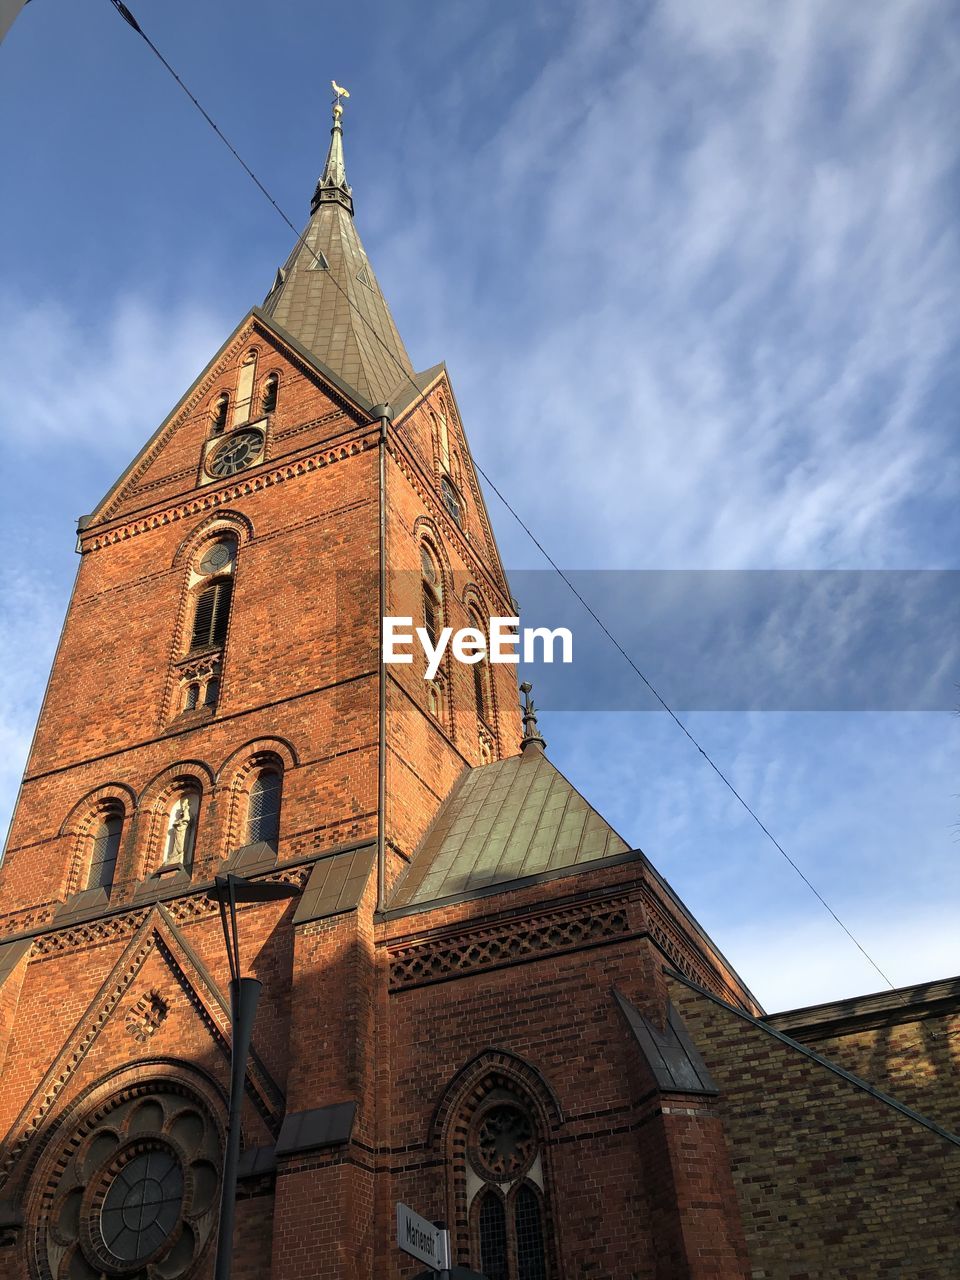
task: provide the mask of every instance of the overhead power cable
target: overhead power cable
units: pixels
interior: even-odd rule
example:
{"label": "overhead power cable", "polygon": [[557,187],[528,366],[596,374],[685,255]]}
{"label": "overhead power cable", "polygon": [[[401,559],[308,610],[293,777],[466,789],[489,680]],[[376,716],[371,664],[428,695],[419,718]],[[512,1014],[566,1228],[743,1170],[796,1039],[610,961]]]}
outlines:
{"label": "overhead power cable", "polygon": [[[540,553],[672,720],[696,749],[723,784],[852,942],[888,987],[904,1000],[896,986],[847,926],[742,795],[659,692],[570,579],[557,563],[483,468],[472,458],[475,468]],[[325,265],[275,199],[142,28],[123,0],[109,1],[127,24],[139,35],[295,236],[311,253],[319,266]],[[426,397],[426,389],[422,390],[388,345],[331,274],[330,278],[350,306],[418,394],[409,411],[413,412]]]}

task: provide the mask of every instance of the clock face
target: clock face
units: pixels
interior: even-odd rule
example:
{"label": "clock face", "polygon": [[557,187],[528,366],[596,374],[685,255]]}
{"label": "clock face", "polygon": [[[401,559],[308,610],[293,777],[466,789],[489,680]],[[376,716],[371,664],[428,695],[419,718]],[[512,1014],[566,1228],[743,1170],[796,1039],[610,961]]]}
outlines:
{"label": "clock face", "polygon": [[249,430],[236,433],[220,445],[207,460],[206,466],[209,473],[217,477],[230,477],[257,461],[262,451],[264,442],[262,432],[254,430]]}

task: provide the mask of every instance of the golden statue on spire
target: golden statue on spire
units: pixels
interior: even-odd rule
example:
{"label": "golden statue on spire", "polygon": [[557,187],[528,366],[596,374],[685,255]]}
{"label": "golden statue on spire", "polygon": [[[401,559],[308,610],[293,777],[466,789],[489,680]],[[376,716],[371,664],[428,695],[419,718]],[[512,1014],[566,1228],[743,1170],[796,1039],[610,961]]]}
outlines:
{"label": "golden statue on spire", "polygon": [[343,113],[343,107],[341,103],[341,98],[349,98],[350,94],[348,90],[341,86],[333,79],[331,85],[334,93],[333,112],[334,122],[338,122]]}

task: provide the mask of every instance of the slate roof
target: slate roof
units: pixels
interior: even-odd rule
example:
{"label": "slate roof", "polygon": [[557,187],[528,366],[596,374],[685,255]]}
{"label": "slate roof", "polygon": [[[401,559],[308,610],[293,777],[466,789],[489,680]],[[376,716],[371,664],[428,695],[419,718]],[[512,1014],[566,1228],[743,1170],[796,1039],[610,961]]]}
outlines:
{"label": "slate roof", "polygon": [[666,1027],[661,1031],[648,1019],[615,987],[613,993],[650,1068],[661,1092],[676,1092],[714,1095],[720,1092],[710,1074],[680,1015],[670,1000],[667,1007],[668,1015]]}
{"label": "slate roof", "polygon": [[427,833],[411,863],[398,882],[388,908],[390,914],[486,892],[529,877],[550,877],[606,859],[643,856],[632,850],[541,752],[533,750],[486,765],[466,769]]}
{"label": "slate roof", "polygon": [[414,375],[413,367],[354,225],[351,192],[345,181],[340,124],[335,122],[325,167],[317,186],[310,221],[262,305],[262,310],[348,385],[374,406],[385,401],[407,374]]}
{"label": "slate roof", "polygon": [[315,863],[298,904],[294,919],[296,925],[353,910],[359,903],[373,865],[375,845],[366,845],[359,848],[345,851],[321,859]]}

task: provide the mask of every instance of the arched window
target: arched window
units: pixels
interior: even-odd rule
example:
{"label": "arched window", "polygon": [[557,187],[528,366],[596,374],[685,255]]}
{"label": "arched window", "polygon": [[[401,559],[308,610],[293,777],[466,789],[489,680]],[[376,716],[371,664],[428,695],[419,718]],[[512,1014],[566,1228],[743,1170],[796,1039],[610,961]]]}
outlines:
{"label": "arched window", "polygon": [[228,578],[215,581],[201,591],[195,607],[190,646],[191,651],[212,647],[222,647],[226,637],[232,591],[232,580]]}
{"label": "arched window", "polygon": [[220,682],[217,677],[211,677],[208,681],[206,686],[204,698],[204,705],[209,708],[215,707],[217,703],[219,695]]}
{"label": "arched window", "polygon": [[481,1203],[478,1222],[480,1253],[480,1268],[487,1280],[509,1280],[507,1252],[507,1234],[504,1204],[498,1193],[491,1189],[486,1192]]}
{"label": "arched window", "polygon": [[250,350],[239,367],[237,386],[236,401],[233,419],[234,427],[242,424],[250,419],[257,362],[257,354],[255,350]]}
{"label": "arched window", "polygon": [[513,1205],[517,1268],[517,1280],[545,1280],[546,1268],[541,1210],[539,1200],[530,1185],[522,1184],[516,1194]]}
{"label": "arched window", "polygon": [[268,376],[263,385],[261,401],[261,412],[266,413],[273,412],[276,408],[277,404],[279,380],[277,374],[272,374]]}
{"label": "arched window", "polygon": [[101,888],[109,891],[113,883],[122,833],[123,819],[119,812],[109,812],[104,814],[93,832],[90,866],[87,881],[87,889]]}
{"label": "arched window", "polygon": [[435,679],[427,683],[428,708],[430,712],[436,719],[441,720],[443,716],[443,694],[442,687],[439,680]]}
{"label": "arched window", "polygon": [[461,497],[449,476],[445,475],[441,479],[441,495],[445,508],[459,527],[463,528],[463,506]]}
{"label": "arched window", "polygon": [[188,711],[193,710],[197,707],[199,696],[199,684],[195,682],[191,682],[187,687],[184,699],[184,710]]}
{"label": "arched window", "polygon": [[275,769],[267,769],[260,772],[255,779],[250,791],[248,814],[247,843],[252,844],[260,842],[275,843],[278,837],[282,780],[280,775]]}
{"label": "arched window", "polygon": [[450,471],[450,454],[448,422],[444,406],[441,402],[436,414],[432,415],[437,436],[438,450],[441,466],[446,473]]}
{"label": "arched window", "polygon": [[[486,656],[482,656],[480,660],[472,664],[472,670],[476,708],[478,718],[485,723],[490,723],[490,699],[489,668]],[[471,628],[485,635],[484,628],[478,615],[475,610],[471,608],[468,613]]]}
{"label": "arched window", "polygon": [[497,1084],[481,1102],[469,1126],[465,1154],[475,1181],[470,1216],[475,1265],[490,1280],[548,1280],[549,1270],[544,1204],[544,1160],[534,1112],[511,1090]]}
{"label": "arched window", "polygon": [[442,604],[441,581],[435,559],[426,544],[422,543],[420,552],[421,558],[424,626],[433,645],[435,645],[443,625],[442,618]]}
{"label": "arched window", "polygon": [[211,422],[211,430],[213,434],[219,434],[223,432],[226,426],[229,406],[229,398],[228,393],[224,392],[219,395],[214,403]]}

